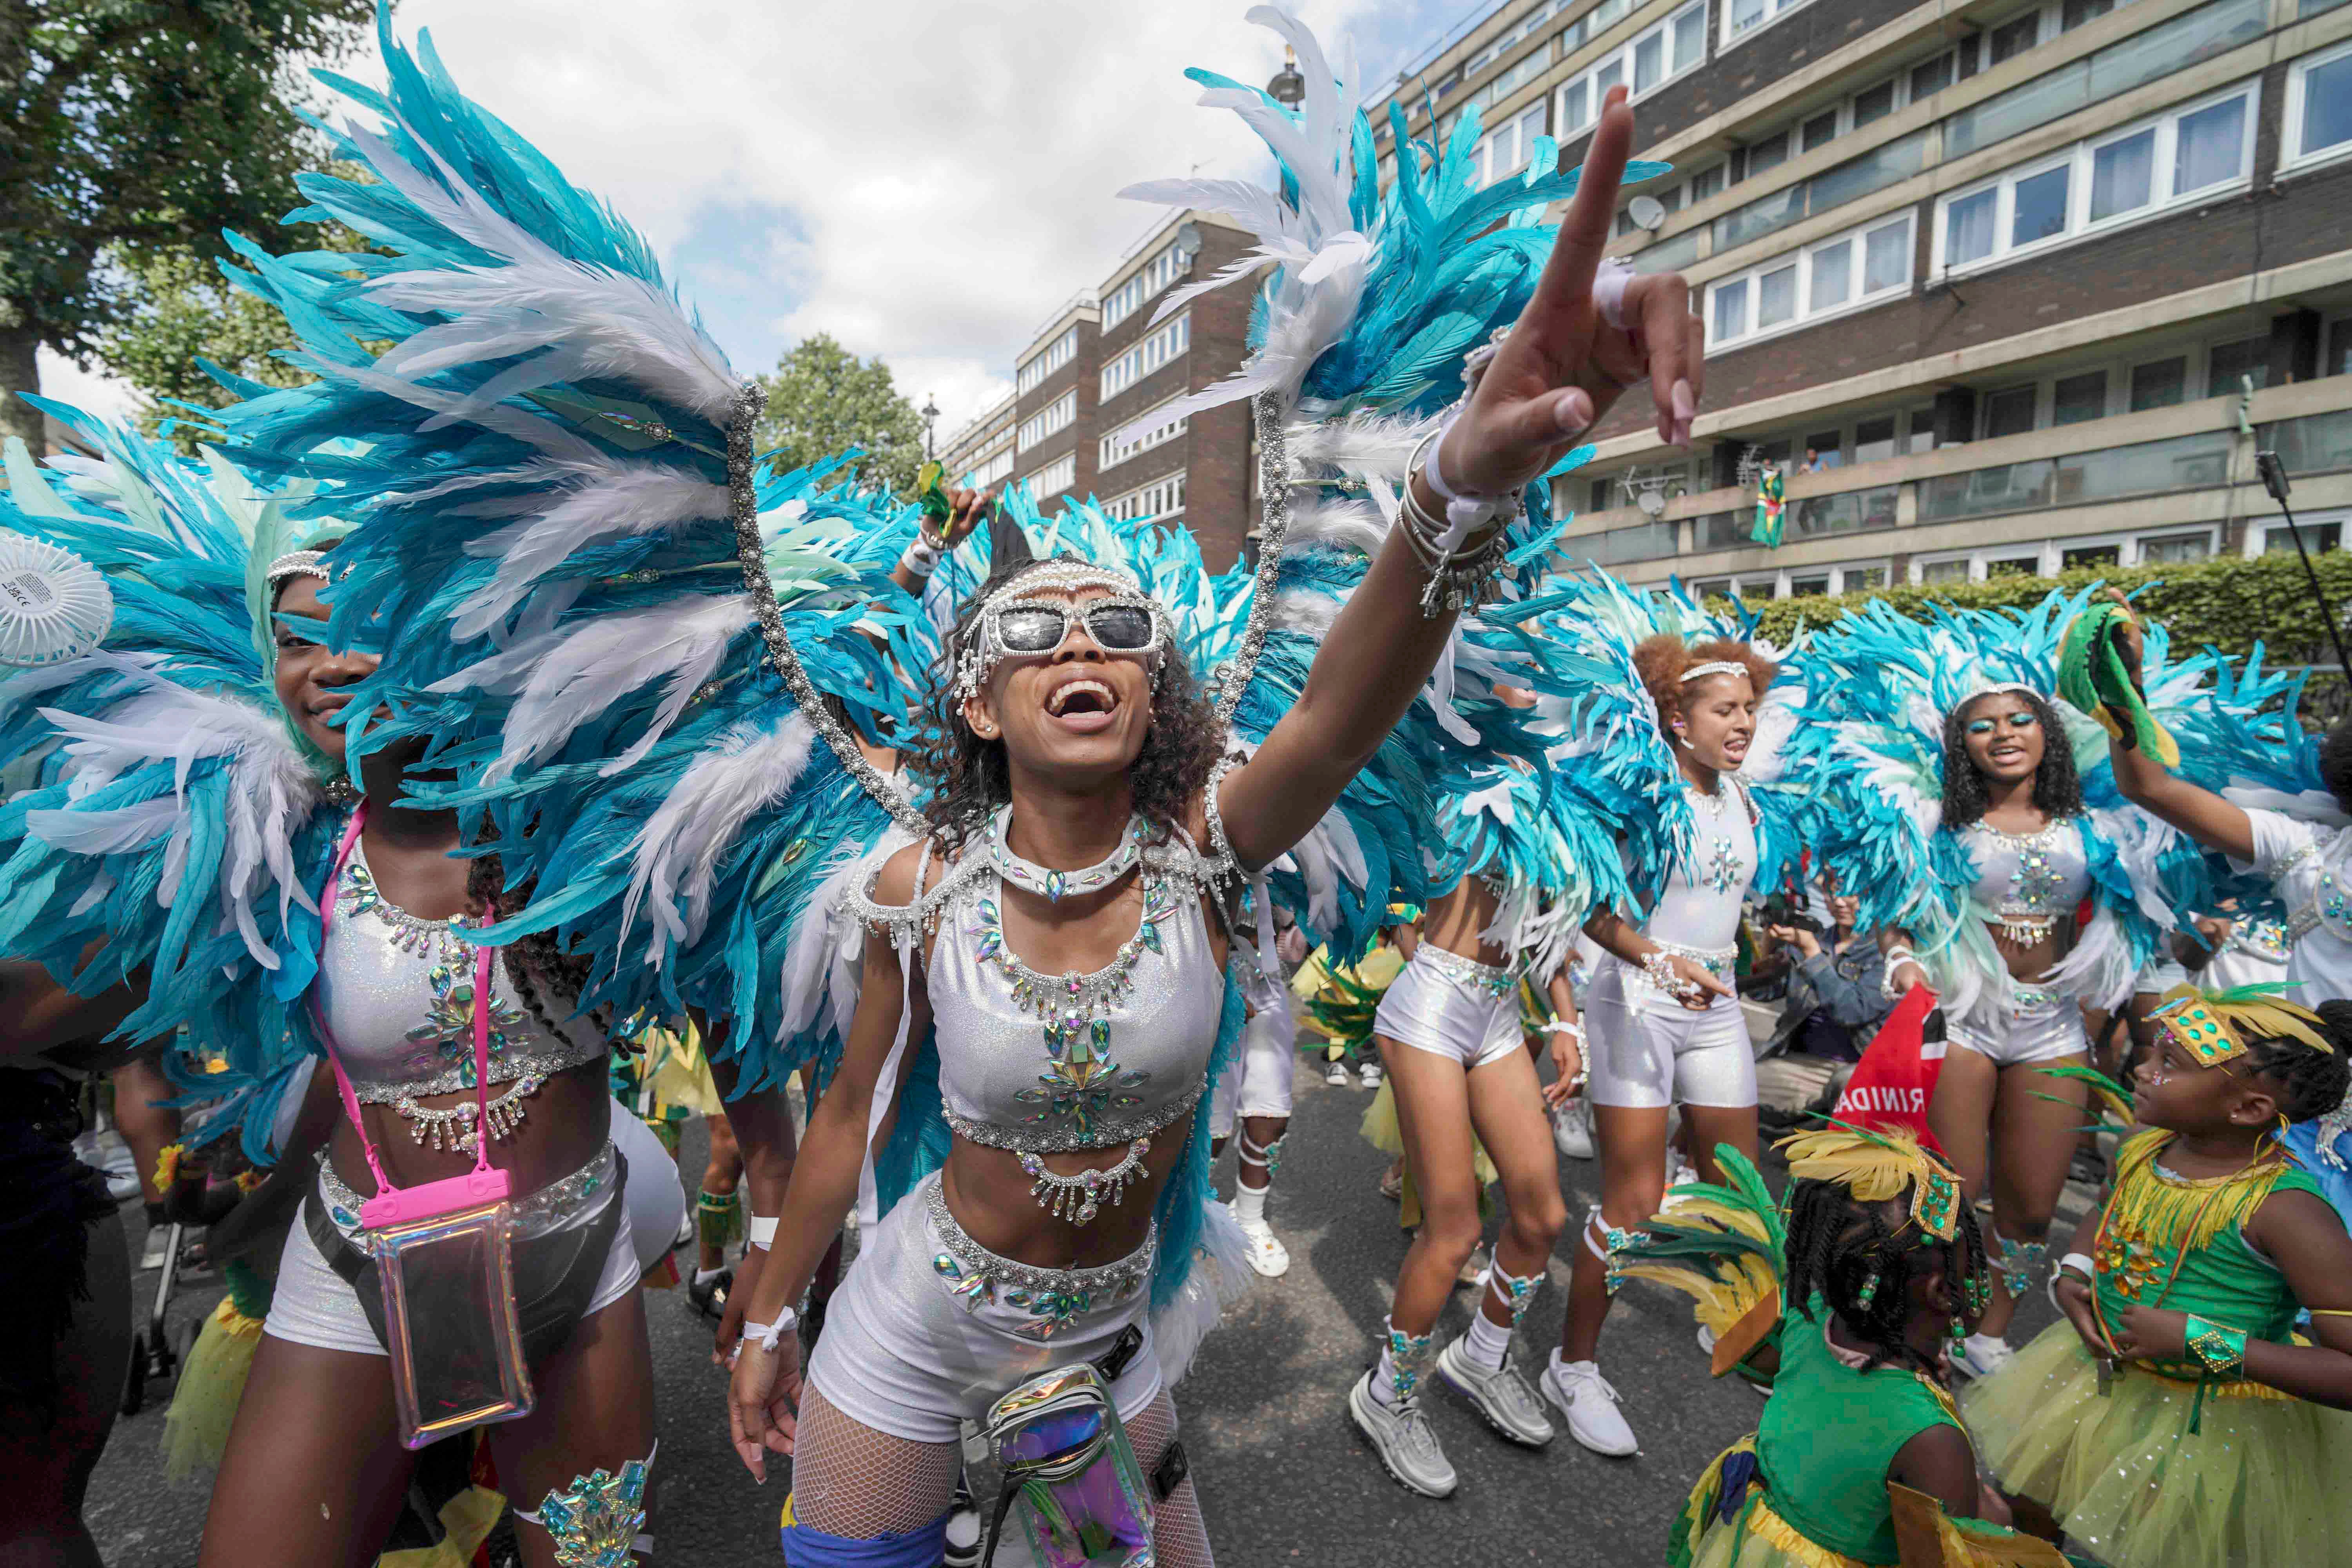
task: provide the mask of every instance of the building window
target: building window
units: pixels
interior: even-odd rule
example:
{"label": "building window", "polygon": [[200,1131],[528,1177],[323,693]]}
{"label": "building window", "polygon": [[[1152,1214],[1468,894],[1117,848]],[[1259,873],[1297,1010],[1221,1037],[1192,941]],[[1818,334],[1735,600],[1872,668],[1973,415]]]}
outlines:
{"label": "building window", "polygon": [[1707,315],[1710,346],[1737,342],[1880,301],[1909,289],[1912,247],[1910,214],[1905,213],[1893,219],[1851,231],[1800,251],[1778,257],[1709,287]]}
{"label": "building window", "polygon": [[1078,332],[1074,324],[1058,337],[1044,351],[1022,365],[1017,372],[1017,392],[1023,394],[1032,391],[1056,371],[1069,363],[1076,354]]}
{"label": "building window", "polygon": [[1770,22],[1775,21],[1807,4],[1809,0],[1727,0],[1723,11],[1721,46],[1727,47]]}
{"label": "building window", "polygon": [[1965,557],[1925,563],[1919,566],[1918,580],[1923,585],[1968,582],[1970,576],[1970,562]]}
{"label": "building window", "polygon": [[1189,272],[1191,258],[1180,249],[1180,242],[1171,241],[1144,268],[1102,301],[1102,326],[1105,331],[1136,310],[1175,280]]}
{"label": "building window", "polygon": [[1544,134],[1545,106],[1540,100],[1481,139],[1477,151],[1479,184],[1489,184],[1523,171],[1533,154],[1535,142]]}
{"label": "building window", "polygon": [[983,488],[999,483],[1011,474],[1013,465],[1013,453],[1012,447],[1004,447],[973,468],[967,482],[969,488]]}
{"label": "building window", "polygon": [[2184,400],[2186,378],[2186,357],[2181,356],[2135,366],[2131,373],[2130,411],[2134,413],[2178,405]]}
{"label": "building window", "polygon": [[1031,487],[1033,498],[1040,503],[1072,486],[1076,478],[1075,454],[1065,454],[1028,476],[1025,482]]}
{"label": "building window", "polygon": [[1103,510],[1112,520],[1137,521],[1157,519],[1181,513],[1183,505],[1186,474],[1181,470],[1113,499]]}
{"label": "building window", "polygon": [[[1135,428],[1152,417],[1150,410],[1121,429],[1101,437],[1098,444],[1098,468],[1106,470],[1182,435],[1188,426],[1188,420],[1184,416],[1139,430]],[[1157,406],[1164,407],[1184,395],[1179,394]]]}
{"label": "building window", "polygon": [[1985,574],[1988,579],[2017,575],[2034,575],[2040,573],[2041,558],[2037,555],[1989,559],[1985,564]]}
{"label": "building window", "polygon": [[1857,464],[1868,463],[1892,458],[1895,454],[1895,419],[1890,416],[1860,420],[1856,423],[1853,458]]}
{"label": "building window", "polygon": [[1687,183],[1688,190],[1687,200],[1692,205],[1716,195],[1724,188],[1727,164],[1717,163],[1693,175]]}
{"label": "building window", "polygon": [[2266,385],[2270,343],[2266,336],[2214,345],[2209,352],[2206,396],[2238,395],[2243,389],[2242,378],[2251,377],[2252,388],[2258,390]]}
{"label": "building window", "polygon": [[2062,426],[2100,418],[2105,416],[2107,395],[2107,374],[2102,370],[2058,379],[2053,395],[2053,425]]}
{"label": "building window", "polygon": [[1961,272],[1999,263],[2180,204],[2204,199],[2246,179],[2252,164],[2255,85],[2249,81],[2205,101],[2172,110],[2114,133],[2078,143],[2054,158],[2015,169],[1938,202],[1937,275]]}
{"label": "building window", "polygon": [[2328,329],[2326,357],[2321,371],[2322,374],[2352,374],[2352,317],[2335,321]]}
{"label": "building window", "polygon": [[1907,443],[1904,450],[1907,456],[1934,451],[1937,446],[1934,407],[1930,405],[1911,410],[1907,416]]}
{"label": "building window", "polygon": [[2352,153],[2352,43],[2305,58],[2293,67],[2288,79],[2281,164],[2285,169]]}
{"label": "building window", "polygon": [[1894,112],[1899,79],[1890,79],[1855,95],[1852,101],[1852,125],[1859,128]]}
{"label": "building window", "polygon": [[2212,539],[2210,531],[2202,531],[2197,532],[2141,539],[2138,550],[2139,564],[2170,564],[2197,562],[2208,559],[2212,554]]}
{"label": "building window", "polygon": [[2034,47],[2038,42],[2042,13],[2038,7],[2009,22],[1991,28],[1988,37],[1986,68],[1996,67]]}
{"label": "building window", "polygon": [[1747,147],[1746,177],[1752,178],[1786,162],[1789,155],[1789,133],[1783,131],[1757,140]]}
{"label": "building window", "polygon": [[[2304,523],[2300,525],[2304,551],[2313,552],[2336,550],[2341,547],[2342,525],[2339,521],[2321,523]],[[2294,531],[2283,523],[2268,525],[2263,536],[2263,553],[2293,552],[2296,548]]]}
{"label": "building window", "polygon": [[1022,423],[1017,432],[1017,447],[1024,451],[1048,437],[1068,427],[1075,420],[1076,394],[1074,389],[1066,393],[1045,409]]}
{"label": "building window", "polygon": [[1839,592],[1845,594],[1881,589],[1886,585],[1888,577],[1887,568],[1884,565],[1871,565],[1857,567],[1845,567],[1840,572]]}
{"label": "building window", "polygon": [[1608,89],[1622,82],[1630,83],[1634,102],[1704,63],[1706,0],[1696,0],[1672,16],[1640,33],[1623,46],[1612,50],[1558,89],[1557,134],[1564,140],[1588,128],[1595,121]]}
{"label": "building window", "polygon": [[1948,51],[1911,68],[1908,79],[1910,100],[1916,103],[1949,86],[1955,78],[1957,60],[1955,53]]}
{"label": "building window", "polygon": [[1099,399],[1107,401],[1181,355],[1189,349],[1189,310],[1174,318],[1112,360],[1101,372]]}
{"label": "building window", "polygon": [[2116,543],[2067,548],[2062,552],[2062,571],[2116,567],[2120,564],[2121,547]]}
{"label": "building window", "polygon": [[2033,384],[1990,393],[1983,401],[1983,437],[1991,439],[2030,432],[2034,428],[2038,390]]}
{"label": "building window", "polygon": [[1827,573],[1791,575],[1789,580],[1788,597],[1818,596],[1826,595],[1830,590],[1830,578]]}

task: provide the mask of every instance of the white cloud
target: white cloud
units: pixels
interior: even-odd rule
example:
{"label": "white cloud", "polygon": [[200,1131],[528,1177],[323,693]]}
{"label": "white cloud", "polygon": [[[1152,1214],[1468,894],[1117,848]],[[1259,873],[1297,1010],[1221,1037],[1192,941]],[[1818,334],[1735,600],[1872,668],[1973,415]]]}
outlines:
{"label": "white cloud", "polygon": [[38,353],[37,364],[42,395],[76,405],[86,412],[110,421],[127,422],[133,414],[137,401],[136,392],[127,382],[100,371],[85,371],[70,361],[44,349]]}
{"label": "white cloud", "polygon": [[[891,364],[905,393],[939,398],[943,437],[1007,387],[1013,355],[1061,300],[1100,279],[1156,216],[1114,194],[1136,180],[1202,172],[1257,174],[1268,166],[1256,142],[1231,114],[1199,109],[1187,65],[1263,82],[1282,58],[1276,35],[1245,22],[1243,0],[1057,0],[1051,4],[877,0],[847,5],[744,5],[740,0],[674,0],[657,8],[604,0],[403,0],[396,21],[404,37],[425,25],[458,84],[645,229],[740,369],[763,368],[784,345],[817,330]],[[1338,60],[1351,30],[1376,70],[1452,20],[1434,0],[1309,0],[1297,7]]]}

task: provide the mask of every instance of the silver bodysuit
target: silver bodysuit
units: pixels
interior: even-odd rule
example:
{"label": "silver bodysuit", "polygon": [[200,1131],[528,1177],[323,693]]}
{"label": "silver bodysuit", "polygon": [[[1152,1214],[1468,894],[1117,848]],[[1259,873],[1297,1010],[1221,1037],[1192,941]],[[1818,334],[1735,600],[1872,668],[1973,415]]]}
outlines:
{"label": "silver bodysuit", "polygon": [[1962,831],[1962,842],[1977,872],[1973,894],[1980,914],[2012,942],[2032,945],[2049,938],[2059,921],[2072,919],[2090,887],[2090,874],[2078,826],[2073,818],[2059,818],[2032,834],[2012,835],[1979,821]]}

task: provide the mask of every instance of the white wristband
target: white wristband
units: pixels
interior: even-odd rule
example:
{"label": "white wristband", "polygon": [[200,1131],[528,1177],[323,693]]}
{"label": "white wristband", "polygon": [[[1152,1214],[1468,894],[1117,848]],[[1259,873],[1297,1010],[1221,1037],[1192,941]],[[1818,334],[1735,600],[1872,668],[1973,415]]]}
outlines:
{"label": "white wristband", "polygon": [[911,575],[927,580],[932,575],[941,558],[941,548],[919,531],[907,546],[898,564]]}
{"label": "white wristband", "polygon": [[786,1305],[773,1322],[764,1325],[745,1322],[742,1334],[746,1341],[759,1343],[763,1349],[772,1352],[776,1350],[782,1337],[797,1328],[799,1316],[794,1307]]}
{"label": "white wristband", "polygon": [[1542,1032],[1549,1034],[1565,1034],[1580,1042],[1584,1039],[1584,1034],[1580,1026],[1574,1021],[1555,1018],[1542,1026]]}
{"label": "white wristband", "polygon": [[2060,1307],[2054,1289],[2061,1278],[2069,1268],[2078,1270],[2086,1285],[2095,1282],[2095,1263],[2090,1256],[2080,1252],[2073,1252],[2061,1258],[2052,1272],[2045,1288],[2053,1307]]}
{"label": "white wristband", "polygon": [[749,1220],[747,1226],[747,1237],[751,1246],[765,1250],[772,1250],[774,1237],[780,1222],[778,1216],[763,1216],[754,1214]]}

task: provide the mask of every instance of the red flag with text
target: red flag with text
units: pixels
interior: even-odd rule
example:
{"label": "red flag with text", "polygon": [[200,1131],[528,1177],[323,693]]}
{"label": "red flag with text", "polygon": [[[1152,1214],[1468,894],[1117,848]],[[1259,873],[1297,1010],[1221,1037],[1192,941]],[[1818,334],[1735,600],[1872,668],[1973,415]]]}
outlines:
{"label": "red flag with text", "polygon": [[1938,1148],[1927,1124],[1927,1110],[1945,1058],[1945,1041],[1924,1039],[1926,1019],[1937,1004],[1935,992],[1916,985],[1906,994],[1869,1044],[1832,1113],[1838,1120],[1855,1126],[1910,1131],[1929,1148]]}

